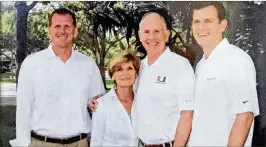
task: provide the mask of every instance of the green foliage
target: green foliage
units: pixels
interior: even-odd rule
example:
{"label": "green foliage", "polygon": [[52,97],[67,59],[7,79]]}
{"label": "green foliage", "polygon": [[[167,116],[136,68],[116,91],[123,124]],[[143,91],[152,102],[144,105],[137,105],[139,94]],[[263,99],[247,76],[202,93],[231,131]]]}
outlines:
{"label": "green foliage", "polygon": [[16,14],[15,10],[11,11],[7,11],[2,13],[1,16],[2,14],[1,19],[1,34],[4,35],[15,35],[15,18]]}
{"label": "green foliage", "polygon": [[15,20],[16,14],[15,10],[8,10],[4,12],[2,12],[1,17],[1,27],[0,34],[1,32],[0,49],[1,50],[0,52],[1,58],[6,58],[12,60],[10,55],[7,55],[11,52],[13,52],[14,55],[15,53],[16,46],[15,37]]}
{"label": "green foliage", "polygon": [[29,48],[30,52],[35,52],[43,49],[47,47],[48,46],[50,41],[47,34],[48,34],[48,17],[49,11],[40,10],[36,12],[34,12],[29,14],[28,19],[28,38]]}

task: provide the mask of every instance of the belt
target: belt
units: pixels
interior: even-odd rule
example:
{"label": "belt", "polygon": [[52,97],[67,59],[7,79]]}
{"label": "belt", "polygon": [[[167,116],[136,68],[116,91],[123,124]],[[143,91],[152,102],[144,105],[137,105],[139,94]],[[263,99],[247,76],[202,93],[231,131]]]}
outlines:
{"label": "belt", "polygon": [[140,140],[140,144],[144,147],[173,147],[173,145],[174,141],[167,142],[160,144],[146,144],[141,141]]}
{"label": "belt", "polygon": [[87,134],[83,133],[79,135],[73,137],[67,138],[61,138],[63,139],[57,138],[52,138],[45,136],[40,135],[36,133],[33,131],[31,131],[31,137],[38,140],[46,142],[54,143],[63,144],[70,144],[84,139],[87,138]]}

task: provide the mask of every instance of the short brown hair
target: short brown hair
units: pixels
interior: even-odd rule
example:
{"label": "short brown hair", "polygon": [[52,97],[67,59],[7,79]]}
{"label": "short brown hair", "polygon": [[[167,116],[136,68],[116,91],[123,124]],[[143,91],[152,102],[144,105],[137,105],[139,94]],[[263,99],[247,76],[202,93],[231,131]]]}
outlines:
{"label": "short brown hair", "polygon": [[123,65],[121,64],[127,63],[131,61],[132,61],[132,62],[137,74],[138,74],[141,62],[139,57],[136,55],[137,53],[136,51],[128,49],[129,50],[125,50],[120,52],[113,57],[110,61],[108,67],[108,72],[110,77],[112,78],[113,75],[117,70],[118,69]]}
{"label": "short brown hair", "polygon": [[192,15],[194,12],[194,10],[199,10],[206,7],[210,6],[214,6],[217,11],[219,21],[221,21],[225,19],[226,15],[225,7],[224,6],[221,2],[215,1],[196,1],[198,2],[193,2],[193,4]]}
{"label": "short brown hair", "polygon": [[49,17],[49,26],[51,26],[52,22],[52,18],[54,14],[58,14],[63,15],[67,14],[71,15],[71,16],[73,20],[73,24],[76,28],[76,17],[74,13],[66,8],[59,8],[55,10],[54,10],[50,16]]}

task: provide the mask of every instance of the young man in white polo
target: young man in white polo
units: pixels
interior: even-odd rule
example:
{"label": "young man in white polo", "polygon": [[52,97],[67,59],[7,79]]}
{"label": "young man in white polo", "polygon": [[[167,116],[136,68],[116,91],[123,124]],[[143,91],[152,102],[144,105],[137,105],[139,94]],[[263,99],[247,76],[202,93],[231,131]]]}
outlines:
{"label": "young man in white polo", "polygon": [[225,8],[220,2],[196,2],[193,12],[192,28],[194,37],[199,45],[202,47],[204,54],[201,60],[197,65],[196,70],[195,100],[195,104],[192,129],[188,145],[193,146],[251,146],[252,136],[253,134],[254,116],[259,115],[258,101],[256,87],[256,74],[253,62],[249,55],[241,49],[235,46],[230,44],[226,38],[223,39],[223,33],[227,26],[227,22],[225,18]]}

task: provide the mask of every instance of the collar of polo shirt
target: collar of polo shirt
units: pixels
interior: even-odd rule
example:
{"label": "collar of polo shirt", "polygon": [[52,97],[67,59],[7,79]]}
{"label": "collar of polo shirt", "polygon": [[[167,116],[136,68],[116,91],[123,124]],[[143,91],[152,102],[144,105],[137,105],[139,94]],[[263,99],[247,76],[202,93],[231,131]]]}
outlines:
{"label": "collar of polo shirt", "polygon": [[213,50],[209,56],[210,57],[205,57],[205,56],[203,53],[202,60],[206,60],[211,61],[209,60],[214,60],[221,55],[224,51],[224,46],[225,48],[228,44],[229,46],[229,42],[225,37]]}
{"label": "collar of polo shirt", "polygon": [[[46,53],[48,60],[50,58],[57,57],[52,48],[52,44],[50,44],[47,49],[47,55]],[[72,46],[72,51],[71,55],[69,59],[76,57],[75,56],[74,52],[74,48]]]}
{"label": "collar of polo shirt", "polygon": [[[111,99],[116,100],[118,99],[118,97],[115,91],[116,89],[117,88],[112,88],[106,95],[106,97],[110,97]],[[134,97],[134,101],[136,96],[136,91],[133,89]]]}
{"label": "collar of polo shirt", "polygon": [[163,60],[165,59],[163,58],[167,58],[167,54],[170,52],[171,52],[169,48],[170,47],[166,47],[165,51],[161,54],[155,62],[151,65],[148,64],[148,56],[147,56],[143,59],[144,63],[143,61],[144,65],[143,63],[144,66],[153,67],[154,65],[154,67]]}

